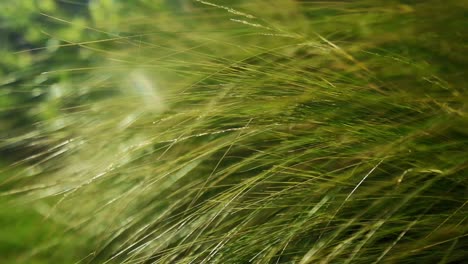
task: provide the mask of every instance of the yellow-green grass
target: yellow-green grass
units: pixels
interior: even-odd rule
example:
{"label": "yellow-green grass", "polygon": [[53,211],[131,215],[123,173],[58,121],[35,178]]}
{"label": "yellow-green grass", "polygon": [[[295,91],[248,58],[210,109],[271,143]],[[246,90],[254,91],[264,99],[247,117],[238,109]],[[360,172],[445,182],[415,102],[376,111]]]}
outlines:
{"label": "yellow-green grass", "polygon": [[18,259],[26,263],[53,252],[63,252],[50,257],[54,262],[111,263],[456,263],[466,259],[467,221],[467,97],[465,84],[466,54],[465,4],[460,1],[250,1],[140,1],[95,1],[75,9],[61,5],[34,6],[28,14],[34,25],[18,26],[26,36],[38,32],[30,47],[16,48],[12,40],[7,55],[23,59],[24,67],[4,66],[2,99],[3,128],[0,147],[5,158],[0,185],[0,195],[10,204],[23,204],[40,228],[29,232],[49,232],[41,223],[57,229],[67,243],[38,244],[29,249],[18,249]]}

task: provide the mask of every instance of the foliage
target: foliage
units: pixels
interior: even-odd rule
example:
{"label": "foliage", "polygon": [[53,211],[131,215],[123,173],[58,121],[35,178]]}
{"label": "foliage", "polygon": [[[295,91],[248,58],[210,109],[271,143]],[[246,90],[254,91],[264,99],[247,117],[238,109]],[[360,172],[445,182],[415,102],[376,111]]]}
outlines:
{"label": "foliage", "polygon": [[[466,206],[467,174],[467,97],[464,74],[466,69],[466,30],[463,26],[467,6],[460,1],[313,1],[183,1],[126,1],[88,1],[22,1],[0,4],[7,8],[0,21],[10,36],[1,52],[8,58],[2,63],[1,132],[0,152],[5,159],[1,168],[0,193],[7,218],[32,221],[14,232],[28,232],[56,237],[55,243],[47,243],[34,236],[29,244],[39,243],[31,250],[2,247],[9,261],[41,263],[48,255],[51,262],[118,263],[457,263],[466,258],[467,216]],[[13,233],[7,235],[6,243],[17,245]],[[20,213],[13,213],[11,203],[22,205]],[[48,224],[33,230],[33,222]]]}

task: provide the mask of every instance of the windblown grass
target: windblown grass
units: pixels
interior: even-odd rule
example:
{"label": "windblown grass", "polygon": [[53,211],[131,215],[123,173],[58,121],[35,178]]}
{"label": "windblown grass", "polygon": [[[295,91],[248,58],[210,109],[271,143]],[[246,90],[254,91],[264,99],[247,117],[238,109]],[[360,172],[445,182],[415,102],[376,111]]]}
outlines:
{"label": "windblown grass", "polygon": [[[411,3],[364,1],[280,1],[138,1],[134,3],[95,1],[89,5],[88,20],[53,11],[35,11],[45,27],[42,33],[50,37],[48,46],[15,51],[16,56],[31,56],[38,64],[8,74],[16,80],[5,84],[5,96],[21,91],[40,94],[40,98],[29,103],[5,108],[2,112],[19,111],[32,123],[10,125],[9,131],[2,134],[1,153],[17,153],[7,158],[0,184],[0,195],[12,201],[25,203],[56,223],[70,238],[76,237],[76,261],[83,263],[459,263],[467,257],[467,98],[464,75],[466,68],[466,30],[461,26],[467,6],[457,1],[428,1]],[[17,261],[28,262],[62,248],[59,241],[55,244],[35,248],[34,253],[18,256]],[[63,62],[61,55],[72,59]]]}

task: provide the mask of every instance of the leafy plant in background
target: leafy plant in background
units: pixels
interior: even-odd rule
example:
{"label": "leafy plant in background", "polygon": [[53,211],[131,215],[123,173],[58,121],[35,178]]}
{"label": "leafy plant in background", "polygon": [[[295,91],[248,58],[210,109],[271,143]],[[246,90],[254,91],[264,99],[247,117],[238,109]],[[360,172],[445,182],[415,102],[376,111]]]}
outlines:
{"label": "leafy plant in background", "polygon": [[[466,258],[466,221],[467,111],[464,73],[466,64],[466,29],[462,26],[467,6],[459,1],[352,1],[124,1],[24,1],[2,3],[2,28],[7,32],[2,51],[1,141],[2,164],[0,190],[6,226],[29,219],[6,235],[5,261],[23,263],[77,262],[94,263],[458,263]],[[37,235],[19,242],[14,235],[28,232]],[[52,237],[49,242],[38,235]],[[11,206],[20,204],[20,211]]]}

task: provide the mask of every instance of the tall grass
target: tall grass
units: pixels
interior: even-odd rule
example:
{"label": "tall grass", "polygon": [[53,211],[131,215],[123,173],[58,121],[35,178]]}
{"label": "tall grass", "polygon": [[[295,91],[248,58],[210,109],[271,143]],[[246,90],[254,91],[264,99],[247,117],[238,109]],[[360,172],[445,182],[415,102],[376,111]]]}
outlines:
{"label": "tall grass", "polygon": [[[467,6],[458,1],[384,1],[203,1],[92,1],[80,9],[85,15],[72,15],[55,6],[32,11],[39,19],[39,28],[48,39],[47,46],[17,50],[14,56],[27,56],[39,64],[10,73],[18,82],[7,82],[4,96],[12,95],[20,85],[24,93],[39,94],[39,98],[29,103],[3,109],[6,113],[15,110],[27,117],[28,123],[14,124],[1,137],[2,153],[15,153],[6,158],[0,183],[0,195],[12,202],[25,204],[43,214],[43,223],[55,222],[66,235],[13,258],[19,262],[28,263],[62,249],[61,239],[75,245],[74,261],[81,263],[459,263],[467,257],[467,96],[464,76],[466,69],[466,30],[462,25]],[[58,254],[49,259],[58,263],[65,256]]]}

